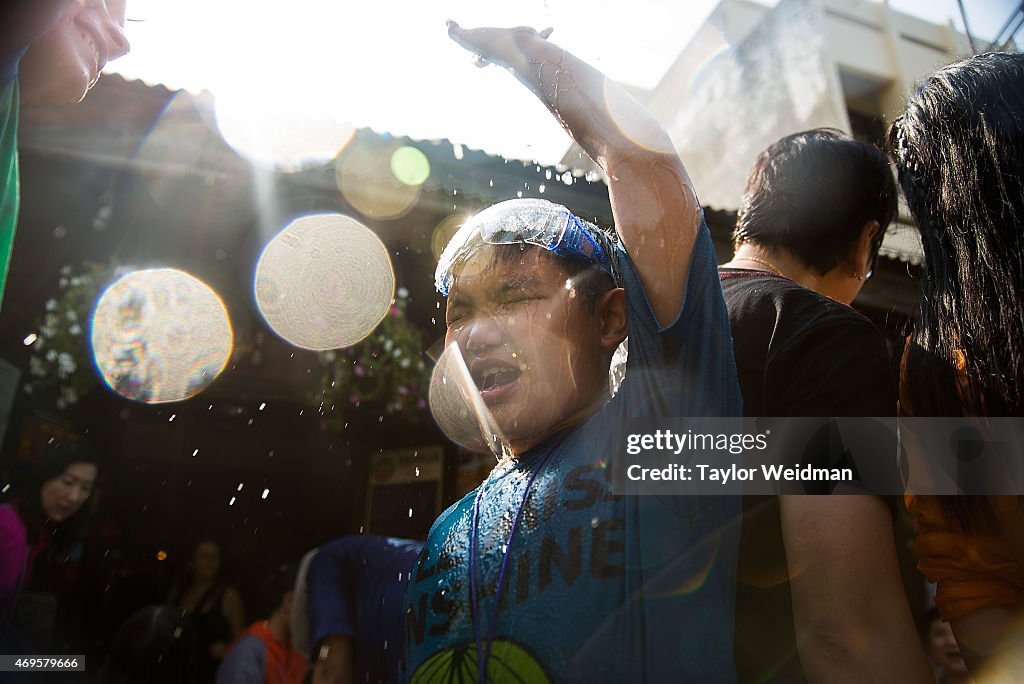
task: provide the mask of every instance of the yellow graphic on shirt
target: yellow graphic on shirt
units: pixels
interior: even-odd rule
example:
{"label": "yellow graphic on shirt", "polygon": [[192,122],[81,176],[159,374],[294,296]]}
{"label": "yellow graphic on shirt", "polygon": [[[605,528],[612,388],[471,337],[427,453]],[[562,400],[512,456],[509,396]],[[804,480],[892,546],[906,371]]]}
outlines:
{"label": "yellow graphic on shirt", "polygon": [[[410,684],[478,684],[480,679],[475,642],[466,642],[452,648],[438,652],[422,663],[411,677]],[[525,684],[549,684],[550,680],[534,657],[522,647],[512,642],[499,640],[492,642],[486,669],[486,683],[491,684],[520,683]]]}

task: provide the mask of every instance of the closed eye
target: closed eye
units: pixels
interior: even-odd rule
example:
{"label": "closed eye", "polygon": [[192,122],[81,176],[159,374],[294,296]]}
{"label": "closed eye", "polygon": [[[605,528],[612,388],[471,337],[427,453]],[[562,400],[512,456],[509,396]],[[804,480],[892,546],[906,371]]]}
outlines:
{"label": "closed eye", "polygon": [[499,304],[499,310],[506,311],[514,307],[540,299],[540,297],[530,296],[519,296],[514,298],[510,298],[505,300]]}

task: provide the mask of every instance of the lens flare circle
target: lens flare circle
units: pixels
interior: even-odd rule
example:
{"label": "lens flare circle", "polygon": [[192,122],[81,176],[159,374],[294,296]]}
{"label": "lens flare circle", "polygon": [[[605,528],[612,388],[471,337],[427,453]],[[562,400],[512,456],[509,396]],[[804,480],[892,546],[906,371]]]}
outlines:
{"label": "lens flare circle", "polygon": [[356,128],[349,122],[340,119],[313,102],[304,103],[281,94],[269,101],[259,87],[240,91],[232,90],[219,93],[215,100],[215,124],[222,138],[239,155],[257,167],[288,172],[316,166],[334,158],[352,141]]}
{"label": "lens flare circle", "polygon": [[422,151],[414,147],[408,146],[401,146],[392,153],[390,161],[391,172],[398,181],[408,186],[420,186],[426,181],[430,174],[430,164],[428,159]]}
{"label": "lens flare circle", "polygon": [[294,346],[319,351],[341,348],[356,344],[372,332],[388,313],[394,297],[395,276],[386,247],[372,231],[351,217],[338,214],[316,214],[297,218],[267,244],[257,264],[254,287],[257,306],[269,326],[281,337]]}
{"label": "lens flare circle", "polygon": [[439,260],[443,252],[445,247],[458,230],[466,221],[468,217],[465,215],[449,215],[439,223],[434,229],[431,235],[431,249],[435,262]]}
{"label": "lens flare circle", "polygon": [[227,364],[232,350],[233,336],[228,314],[218,295],[203,282],[180,270],[164,268],[140,270],[123,276],[107,287],[99,298],[92,320],[90,338],[94,363],[108,387],[128,399],[148,403],[180,402],[201,392],[215,379]]}
{"label": "lens flare circle", "polygon": [[364,217],[382,220],[397,219],[407,214],[418,201],[422,184],[406,184],[395,177],[391,163],[393,152],[375,147],[350,147],[337,160],[335,166],[336,184],[345,200]]}

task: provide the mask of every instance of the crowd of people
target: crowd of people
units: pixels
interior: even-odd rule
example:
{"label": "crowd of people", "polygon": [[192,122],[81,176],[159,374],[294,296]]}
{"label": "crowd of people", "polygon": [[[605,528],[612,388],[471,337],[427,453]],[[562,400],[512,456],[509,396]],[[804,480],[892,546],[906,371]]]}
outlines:
{"label": "crowd of people", "polygon": [[[941,68],[908,93],[904,112],[889,127],[887,153],[835,130],[817,129],[786,136],[765,150],[753,165],[735,226],[733,258],[719,267],[695,187],[663,127],[621,87],[534,29],[463,28],[452,22],[448,34],[482,65],[502,65],[534,94],[607,175],[615,227],[608,231],[542,199],[508,200],[479,213],[459,228],[438,260],[435,287],[447,299],[445,347],[458,349],[502,439],[499,462],[482,484],[442,513],[423,542],[354,535],[326,543],[299,562],[275,568],[259,593],[268,603],[248,628],[240,594],[220,574],[220,545],[209,540],[197,544],[186,578],[160,606],[149,606],[126,621],[111,643],[103,681],[331,682],[800,681],[1024,681],[1024,509],[1022,495],[941,497],[910,492],[904,501],[878,496],[621,496],[612,491],[608,465],[636,419],[745,416],[881,416],[1020,417],[1024,388],[1024,55],[987,53]],[[122,9],[100,0],[12,3],[0,38],[0,92],[9,124],[0,133],[0,149],[13,161],[20,61],[23,94],[75,101],[84,95],[105,61],[125,52]],[[7,493],[0,509],[0,632],[6,652],[29,652],[31,637],[18,613],[37,558],[73,543],[80,512],[98,476],[98,460],[82,441],[57,442]],[[921,299],[895,379],[884,338],[851,304],[872,273],[887,229],[896,217],[900,191],[921,233],[925,262]],[[903,505],[917,517],[919,567],[936,586],[935,609],[917,626],[901,579],[893,522]],[[62,68],[80,76],[64,94],[30,88],[32,55],[55,32],[74,32]],[[12,235],[17,203],[16,163],[10,163],[0,199],[0,227]],[[610,360],[629,336],[625,376],[613,397],[608,382]],[[84,21],[97,26],[102,47],[73,27]],[[40,61],[63,54],[51,46]]]}

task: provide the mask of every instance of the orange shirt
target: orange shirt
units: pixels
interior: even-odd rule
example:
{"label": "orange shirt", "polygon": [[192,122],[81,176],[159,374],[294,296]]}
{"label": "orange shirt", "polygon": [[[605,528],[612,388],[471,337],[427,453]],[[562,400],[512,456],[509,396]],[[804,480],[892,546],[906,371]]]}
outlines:
{"label": "orange shirt", "polygon": [[[984,533],[966,532],[944,514],[939,497],[907,495],[905,501],[908,510],[917,516],[918,533],[915,547],[919,558],[918,567],[937,588],[935,603],[945,620],[955,620],[982,608],[1024,606],[1024,498],[1015,496],[986,496],[996,525]],[[901,368],[900,415],[912,415],[903,381],[907,373],[907,355],[905,351]],[[967,388],[964,358],[959,354],[956,364],[960,380],[957,388],[962,400]]]}
{"label": "orange shirt", "polygon": [[[264,684],[302,684],[308,667],[305,657],[291,646],[278,640],[269,627],[267,621],[261,621],[252,624],[243,632],[225,655],[225,664],[227,664],[228,657],[236,645],[248,636],[252,636],[258,639],[264,644],[265,652]],[[226,673],[218,672],[218,681],[222,681],[222,676]],[[231,681],[231,676],[224,676],[223,681]],[[222,664],[222,670],[226,667]]]}
{"label": "orange shirt", "polygon": [[916,542],[919,568],[929,580],[938,584],[935,602],[945,620],[956,620],[984,607],[1009,607],[1024,606],[1024,554],[1019,537],[1024,533],[1024,507],[1016,496],[987,496],[999,529],[989,534],[968,534],[960,531],[957,525],[946,520],[938,497],[907,495],[905,499],[908,510],[917,515],[919,530]]}

